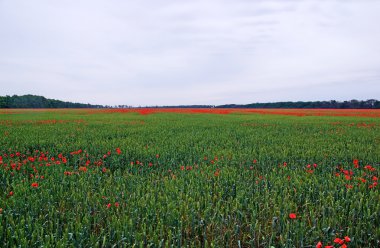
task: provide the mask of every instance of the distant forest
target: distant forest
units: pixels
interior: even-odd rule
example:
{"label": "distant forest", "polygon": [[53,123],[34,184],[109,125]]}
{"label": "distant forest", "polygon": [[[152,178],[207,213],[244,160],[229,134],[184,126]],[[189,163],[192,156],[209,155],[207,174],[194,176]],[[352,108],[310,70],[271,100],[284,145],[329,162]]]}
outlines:
{"label": "distant forest", "polygon": [[329,101],[309,101],[305,102],[301,101],[293,102],[284,102],[262,103],[256,103],[240,105],[233,104],[221,105],[215,107],[220,108],[316,108],[339,109],[380,109],[380,101],[372,99],[363,101],[355,100],[345,101],[341,102],[333,100]]}
{"label": "distant forest", "polygon": [[[329,101],[309,101],[305,102],[301,101],[293,102],[283,102],[263,103],[241,104],[211,105],[186,105],[164,106],[145,106],[152,108],[316,108],[339,109],[380,109],[380,101],[373,99],[362,101],[357,100],[343,101],[342,102],[333,100]],[[66,102],[53,99],[48,99],[42,96],[30,95],[17,96],[17,95],[10,96],[0,96],[0,108],[130,108],[133,106],[123,105],[112,106],[104,105],[95,105],[79,103]]]}
{"label": "distant forest", "polygon": [[95,105],[78,103],[66,102],[58,100],[52,99],[48,99],[42,96],[30,95],[26,95],[20,96],[14,95],[12,96],[0,96],[0,108],[102,108],[102,105]]}

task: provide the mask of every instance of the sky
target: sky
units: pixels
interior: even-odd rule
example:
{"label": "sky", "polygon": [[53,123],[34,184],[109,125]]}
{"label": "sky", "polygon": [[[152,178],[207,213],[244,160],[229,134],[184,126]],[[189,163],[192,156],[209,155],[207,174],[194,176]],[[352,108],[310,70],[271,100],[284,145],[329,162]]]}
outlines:
{"label": "sky", "polygon": [[60,100],[93,104],[138,106],[208,104],[214,105],[231,103],[242,104],[261,102],[335,100],[352,100],[380,99],[380,0],[194,0],[190,1],[168,0],[54,0],[0,0],[0,95],[15,95],[32,94]]}

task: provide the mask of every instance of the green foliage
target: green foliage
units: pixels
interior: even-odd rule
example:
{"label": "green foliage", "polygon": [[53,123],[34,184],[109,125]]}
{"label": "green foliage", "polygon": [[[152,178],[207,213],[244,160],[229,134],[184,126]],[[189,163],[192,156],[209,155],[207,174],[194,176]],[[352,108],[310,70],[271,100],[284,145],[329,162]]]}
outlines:
{"label": "green foliage", "polygon": [[[314,247],[320,240],[324,245],[331,244],[336,237],[351,237],[348,247],[378,247],[380,240],[380,213],[379,186],[371,187],[379,175],[380,118],[303,116],[305,117],[246,114],[215,115],[207,114],[179,114],[161,113],[149,115],[88,112],[81,110],[59,111],[17,111],[0,113],[0,243],[4,247],[201,247]],[[290,220],[289,213],[295,213],[297,217]]]}
{"label": "green foliage", "polygon": [[65,102],[53,99],[48,99],[42,96],[30,95],[26,95],[20,96],[14,95],[12,96],[0,96],[0,108],[99,108],[104,106],[99,105],[83,104],[79,103]]}
{"label": "green foliage", "polygon": [[217,106],[215,107],[222,108],[300,108],[313,109],[317,108],[330,109],[376,109],[380,108],[380,101],[373,99],[359,101],[354,99],[349,101],[341,101],[343,102],[333,100],[329,101],[311,101],[305,102],[301,101],[293,102],[290,101],[286,102],[280,102],[258,103],[245,104],[243,105],[229,104]]}

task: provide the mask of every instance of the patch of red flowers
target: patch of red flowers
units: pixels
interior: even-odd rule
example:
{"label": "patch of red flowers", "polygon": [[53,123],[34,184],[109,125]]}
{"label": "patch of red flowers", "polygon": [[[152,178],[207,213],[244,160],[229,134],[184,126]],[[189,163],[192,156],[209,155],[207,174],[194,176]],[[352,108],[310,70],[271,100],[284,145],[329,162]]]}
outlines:
{"label": "patch of red flowers", "polygon": [[119,155],[122,153],[120,148],[116,148],[116,153]]}
{"label": "patch of red flowers", "polygon": [[[349,236],[345,236],[343,239],[339,238],[340,237],[335,238],[333,242],[336,244],[341,245],[340,248],[347,248],[347,244],[345,243],[351,242],[351,238]],[[323,246],[322,242],[320,241],[319,241],[316,246],[316,248],[322,248]],[[332,245],[326,245],[328,246],[324,246],[324,248],[334,248],[334,246]]]}
{"label": "patch of red flowers", "polygon": [[[87,112],[88,114],[111,113],[138,113],[142,115],[146,115],[158,113],[165,113],[198,114],[229,114],[233,113],[250,114],[272,115],[276,115],[299,116],[299,117],[306,116],[336,116],[369,117],[380,117],[380,110],[376,109],[254,109],[212,108],[126,108],[122,109],[88,109]],[[372,126],[365,124],[358,124],[358,127],[365,126],[363,127]]]}

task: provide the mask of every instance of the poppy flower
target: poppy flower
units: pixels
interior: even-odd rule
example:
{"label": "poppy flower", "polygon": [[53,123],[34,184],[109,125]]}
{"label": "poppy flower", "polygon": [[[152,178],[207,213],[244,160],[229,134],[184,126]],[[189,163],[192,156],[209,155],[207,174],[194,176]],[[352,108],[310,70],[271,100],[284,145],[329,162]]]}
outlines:
{"label": "poppy flower", "polygon": [[119,207],[119,203],[117,202],[115,202],[115,207],[118,208]]}
{"label": "poppy flower", "polygon": [[289,216],[290,219],[296,219],[297,217],[295,213],[290,213]]}
{"label": "poppy flower", "polygon": [[353,185],[349,184],[347,184],[345,185],[347,189],[352,189],[353,187]]}
{"label": "poppy flower", "polygon": [[364,183],[366,183],[366,179],[362,178],[359,178],[360,181]]}
{"label": "poppy flower", "polygon": [[351,240],[349,236],[345,236],[344,239],[346,242],[350,242]]}
{"label": "poppy flower", "polygon": [[9,196],[13,196],[14,194],[13,190],[12,192],[11,190],[9,193]]}
{"label": "poppy flower", "polygon": [[37,188],[39,186],[38,183],[35,182],[31,184],[31,187]]}
{"label": "poppy flower", "polygon": [[335,243],[342,245],[344,244],[344,240],[343,240],[339,238],[335,238],[334,240],[334,244]]}
{"label": "poppy flower", "polygon": [[370,165],[366,165],[365,167],[364,165],[364,169],[371,171],[375,171],[376,169]]}
{"label": "poppy flower", "polygon": [[107,206],[107,208],[110,208],[111,207],[111,203],[108,203]]}
{"label": "poppy flower", "polygon": [[117,155],[118,153],[120,156],[121,152],[121,149],[120,148],[116,148]]}

